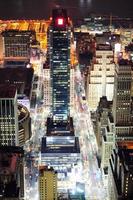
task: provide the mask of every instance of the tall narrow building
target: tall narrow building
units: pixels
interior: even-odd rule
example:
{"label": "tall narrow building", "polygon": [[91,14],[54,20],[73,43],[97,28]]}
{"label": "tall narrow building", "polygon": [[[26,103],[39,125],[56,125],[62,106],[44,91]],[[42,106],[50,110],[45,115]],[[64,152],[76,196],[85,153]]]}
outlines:
{"label": "tall narrow building", "polygon": [[79,158],[79,142],[77,137],[75,137],[74,131],[73,120],[70,114],[70,88],[72,89],[72,86],[70,87],[70,79],[73,79],[70,75],[70,49],[71,25],[67,16],[67,11],[63,9],[56,9],[53,10],[51,23],[48,32],[48,61],[50,65],[50,70],[52,101],[51,114],[47,120],[47,127],[46,136],[42,140],[42,147],[41,151],[42,159],[42,163],[46,163],[54,166],[58,166],[58,170],[59,169],[66,172],[68,168],[71,170],[71,166],[76,163]]}
{"label": "tall narrow building", "polygon": [[51,77],[52,97],[52,111],[53,119],[54,121],[67,120],[70,113],[70,41],[71,27],[69,22],[68,21],[67,13],[66,10],[60,9],[56,9],[54,10],[53,11],[52,22],[50,27],[49,28],[48,36],[49,40],[48,42],[49,46],[48,48],[49,50],[49,56],[51,73]]}
{"label": "tall narrow building", "polygon": [[115,128],[116,136],[116,140],[133,140],[133,125],[132,98],[132,88],[133,76],[133,72],[132,63],[127,60],[121,60],[117,66],[116,68],[115,77],[114,95],[113,104],[113,113]]}

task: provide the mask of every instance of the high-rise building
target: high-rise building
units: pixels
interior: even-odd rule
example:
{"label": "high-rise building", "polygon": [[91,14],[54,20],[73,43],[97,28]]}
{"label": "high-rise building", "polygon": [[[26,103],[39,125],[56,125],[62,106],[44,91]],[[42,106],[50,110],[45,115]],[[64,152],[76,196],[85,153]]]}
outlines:
{"label": "high-rise building", "polygon": [[[74,105],[74,98],[75,98],[75,82],[74,82],[75,73],[74,73],[75,70],[74,70],[74,68],[72,68],[70,69],[70,113]],[[71,114],[71,113],[70,114]]]}
{"label": "high-rise building", "polygon": [[[51,89],[52,99],[51,114],[47,120],[47,127],[46,136],[42,140],[42,145],[41,152],[42,158],[42,163],[46,163],[53,166],[58,166],[58,170],[61,166],[61,171],[67,172],[68,167],[71,171],[71,167],[75,162],[76,164],[79,157],[80,152],[79,147],[79,142],[77,137],[75,137],[74,132],[73,120],[70,116],[70,67],[71,69],[70,62],[70,45],[71,27],[70,23],[68,19],[66,10],[62,9],[54,9],[51,24],[49,28],[48,35],[48,60],[50,67]],[[71,89],[74,89],[71,84]]]}
{"label": "high-rise building", "polygon": [[17,111],[18,107],[17,102],[17,94],[16,87],[13,85],[8,85],[2,84],[4,85],[0,85],[0,145],[14,146],[18,145],[18,115]]}
{"label": "high-rise building", "polygon": [[48,67],[44,69],[44,75],[43,73],[44,79],[43,88],[43,92],[44,106],[51,106],[52,102],[52,95],[51,91],[50,76],[50,71],[49,67]]}
{"label": "high-rise building", "polygon": [[101,161],[101,166],[100,164],[103,180],[104,186],[107,190],[108,174],[108,169],[109,159],[111,155],[112,149],[114,148],[115,142],[115,137],[114,130],[115,128],[111,111],[112,109],[112,101],[107,101],[107,98],[105,97],[101,97],[103,98],[100,98],[99,106],[98,106],[96,114],[96,134],[99,151],[98,149],[98,155]]}
{"label": "high-rise building", "polygon": [[109,168],[108,185],[109,199],[114,200],[129,200],[133,199],[133,189],[132,191],[133,185],[133,149],[119,148],[118,146],[117,148],[113,150],[109,164]]}
{"label": "high-rise building", "polygon": [[19,146],[23,146],[27,140],[29,140],[31,136],[31,122],[30,113],[26,107],[21,104],[18,104],[18,112],[17,110],[18,114],[18,136]]}
{"label": "high-rise building", "polygon": [[33,81],[33,76],[34,72],[33,68],[27,68],[16,67],[12,68],[0,68],[0,84],[6,83],[10,84],[14,84],[16,86],[17,90],[18,99],[20,97],[21,101],[21,105],[22,103],[23,105],[22,96],[26,98],[25,99],[27,98],[27,103],[29,99],[29,103],[28,108],[30,107],[31,94]]}
{"label": "high-rise building", "polygon": [[[43,81],[44,79],[43,88],[43,92],[44,106],[51,106],[52,104],[52,94],[50,74],[50,70],[49,66],[48,66],[44,68],[43,77],[44,77]],[[72,108],[73,108],[74,104],[75,91],[74,90],[74,68],[71,68],[70,71],[70,112]]]}
{"label": "high-rise building", "polygon": [[115,126],[116,140],[133,140],[133,125],[132,98],[132,88],[133,74],[132,63],[127,60],[120,60],[119,63],[116,68],[115,77],[114,93],[113,104],[113,112],[114,122]]}
{"label": "high-rise building", "polygon": [[57,200],[57,172],[51,167],[49,168],[45,166],[41,166],[39,170],[39,192],[40,200]]}
{"label": "high-rise building", "polygon": [[21,104],[18,104],[17,99],[17,91],[15,85],[3,84],[1,85],[0,83],[0,145],[13,146],[18,146],[16,145],[23,146],[26,140],[27,141],[31,136],[31,123],[30,114],[27,108]]}
{"label": "high-rise building", "polygon": [[100,100],[100,97],[105,96],[108,98],[106,99],[110,101],[113,99],[114,83],[115,64],[113,62],[113,51],[109,45],[98,45],[96,51],[96,60],[95,60],[91,71],[90,72],[89,76],[88,74],[87,92],[87,96],[88,102],[90,109],[95,111],[97,107]]}
{"label": "high-rise building", "polygon": [[96,123],[94,123],[94,127],[96,136],[97,142],[99,149],[101,149],[102,141],[102,133],[104,132],[103,129],[108,126],[109,123],[113,124],[112,123],[113,120],[111,116],[112,106],[113,101],[109,101],[108,102],[107,97],[103,96],[102,98],[101,96],[96,112],[96,118],[95,116]]}
{"label": "high-rise building", "polygon": [[68,19],[66,10],[60,9],[56,9],[54,10],[53,11],[52,22],[49,28],[48,37],[48,45],[49,55],[51,75],[52,98],[52,110],[53,120],[56,121],[64,120],[67,121],[70,114],[70,45],[71,27],[69,22]]}

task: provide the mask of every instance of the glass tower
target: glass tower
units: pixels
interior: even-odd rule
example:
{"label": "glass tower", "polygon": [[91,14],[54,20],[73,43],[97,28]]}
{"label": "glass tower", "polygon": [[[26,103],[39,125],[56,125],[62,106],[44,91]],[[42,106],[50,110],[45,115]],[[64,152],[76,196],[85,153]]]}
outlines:
{"label": "glass tower", "polygon": [[71,31],[70,24],[69,24],[66,10],[62,9],[56,9],[54,10],[53,10],[51,26],[50,25],[49,32],[48,42],[49,48],[49,57],[51,72],[51,77],[52,97],[52,109],[53,121],[67,121],[70,111],[70,39]]}

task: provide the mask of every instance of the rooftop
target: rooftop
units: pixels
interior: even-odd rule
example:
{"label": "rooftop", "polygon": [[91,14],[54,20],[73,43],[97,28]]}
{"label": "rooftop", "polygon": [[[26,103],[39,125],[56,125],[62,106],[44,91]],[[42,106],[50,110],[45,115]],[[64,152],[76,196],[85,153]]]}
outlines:
{"label": "rooftop", "polygon": [[39,172],[42,173],[45,171],[48,171],[58,173],[52,168],[54,167],[46,166],[39,166]]}
{"label": "rooftop", "polygon": [[123,59],[119,60],[118,64],[121,66],[122,65],[132,65],[133,64],[132,61],[131,61],[127,59]]}
{"label": "rooftop", "polygon": [[32,84],[32,80],[34,71],[32,68],[21,68],[17,67],[15,68],[0,68],[0,84],[6,83],[9,84],[13,84],[15,85],[17,89],[17,93],[20,94],[24,94],[29,97],[30,95],[31,88]]}
{"label": "rooftop", "polygon": [[57,154],[55,153],[59,154],[57,153],[61,154],[66,153],[64,154],[68,153],[66,154],[76,153],[80,153],[79,141],[77,137],[75,137],[75,144],[72,146],[47,146],[46,142],[46,138],[42,138],[41,153],[48,153]]}
{"label": "rooftop", "polygon": [[132,168],[133,170],[133,149],[121,149],[119,153],[120,155],[120,159],[125,163],[124,166],[127,166],[126,169],[127,169],[127,167],[129,168],[128,169]]}
{"label": "rooftop", "polygon": [[16,93],[16,86],[12,84],[13,85],[7,84],[0,84],[0,98],[14,98]]}
{"label": "rooftop", "polygon": [[96,48],[96,50],[107,51],[111,51],[112,49],[111,45],[105,44],[98,44]]}
{"label": "rooftop", "polygon": [[74,136],[74,129],[73,124],[73,120],[71,117],[70,120],[68,122],[64,121],[56,122],[54,122],[52,118],[48,118],[47,121],[47,136]]}

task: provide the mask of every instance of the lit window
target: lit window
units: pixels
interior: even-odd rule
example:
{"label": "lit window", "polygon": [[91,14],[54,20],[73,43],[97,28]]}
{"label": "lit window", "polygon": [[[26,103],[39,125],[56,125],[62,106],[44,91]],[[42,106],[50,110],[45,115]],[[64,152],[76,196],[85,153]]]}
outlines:
{"label": "lit window", "polygon": [[64,23],[64,22],[63,18],[58,18],[57,21],[58,26],[59,25],[63,25]]}

